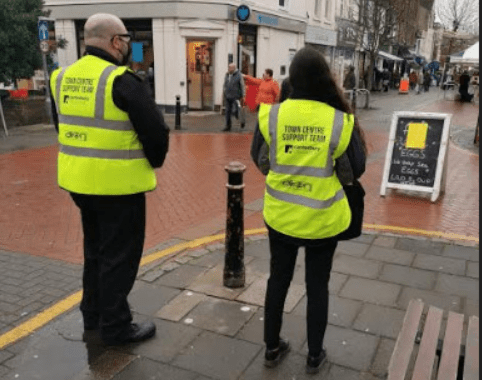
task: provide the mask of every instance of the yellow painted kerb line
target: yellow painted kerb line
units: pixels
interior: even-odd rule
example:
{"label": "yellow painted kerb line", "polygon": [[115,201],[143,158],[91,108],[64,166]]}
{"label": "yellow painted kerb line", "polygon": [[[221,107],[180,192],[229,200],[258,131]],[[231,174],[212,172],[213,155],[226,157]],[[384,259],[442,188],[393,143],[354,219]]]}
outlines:
{"label": "yellow painted kerb line", "polygon": [[[0,350],[9,345],[29,335],[38,329],[42,327],[58,316],[68,311],[80,303],[82,296],[82,291],[78,291],[47,309],[37,315],[19,326],[0,336]],[[158,252],[155,252],[143,258],[140,265],[144,266],[162,258],[189,248],[196,248],[200,246],[224,239],[226,234],[216,235],[205,237],[188,242],[178,244]],[[391,226],[364,224],[364,228],[385,231],[392,231],[402,233],[412,233],[426,236],[468,241],[479,242],[479,238],[469,236],[431,231],[426,231],[417,229]],[[245,235],[251,235],[264,234],[268,231],[264,228],[259,229],[254,229],[245,231]]]}
{"label": "yellow painted kerb line", "polygon": [[[29,335],[47,324],[55,318],[71,309],[80,303],[82,296],[82,291],[78,291],[57,303],[15,328],[0,336],[0,350],[9,345]],[[158,252],[155,252],[143,258],[140,265],[144,266],[171,254],[177,253],[188,248],[196,248],[200,246],[224,239],[226,234],[220,234],[198,239],[185,243],[181,243]],[[256,229],[245,231],[245,235],[253,235],[266,233],[266,229]]]}

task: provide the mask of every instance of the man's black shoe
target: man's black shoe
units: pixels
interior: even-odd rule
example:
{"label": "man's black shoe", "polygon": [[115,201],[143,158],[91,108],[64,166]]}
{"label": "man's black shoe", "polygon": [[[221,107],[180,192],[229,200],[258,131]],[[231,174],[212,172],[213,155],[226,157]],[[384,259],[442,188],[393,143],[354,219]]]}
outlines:
{"label": "man's black shoe", "polygon": [[144,341],[151,338],[155,335],[156,331],[156,325],[152,322],[138,323],[140,324],[134,323],[130,324],[129,328],[124,333],[113,339],[111,338],[103,338],[104,342],[108,345],[120,345]]}
{"label": "man's black shoe", "polygon": [[227,132],[231,130],[231,127],[226,127],[221,131],[223,132]]}
{"label": "man's black shoe", "polygon": [[287,340],[280,339],[279,346],[278,348],[271,350],[266,349],[265,354],[265,360],[264,365],[269,368],[274,368],[280,364],[280,363],[291,349],[290,344]]}
{"label": "man's black shoe", "polygon": [[306,369],[306,373],[311,374],[315,374],[319,373],[320,369],[326,360],[327,356],[326,351],[327,350],[323,349],[320,355],[315,357],[310,355],[308,356],[307,361]]}
{"label": "man's black shoe", "polygon": [[245,123],[241,123],[240,125],[241,129],[244,129],[245,127]]}

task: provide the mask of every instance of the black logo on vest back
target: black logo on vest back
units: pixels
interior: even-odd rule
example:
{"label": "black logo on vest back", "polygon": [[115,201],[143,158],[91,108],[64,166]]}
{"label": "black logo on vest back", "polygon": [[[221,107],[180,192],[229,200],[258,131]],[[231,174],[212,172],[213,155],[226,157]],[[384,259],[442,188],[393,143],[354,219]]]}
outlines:
{"label": "black logo on vest back", "polygon": [[63,101],[64,103],[68,103],[68,101],[70,97],[69,95],[64,95],[64,100]]}
{"label": "black logo on vest back", "polygon": [[293,145],[285,145],[285,153],[292,153],[293,151]]}
{"label": "black logo on vest back", "polygon": [[73,139],[81,141],[87,141],[87,135],[86,133],[82,133],[70,131],[69,131],[65,133],[65,137],[68,139]]}
{"label": "black logo on vest back", "polygon": [[312,184],[306,182],[300,181],[288,180],[286,180],[282,182],[282,185],[289,188],[299,190],[311,192],[312,190]]}

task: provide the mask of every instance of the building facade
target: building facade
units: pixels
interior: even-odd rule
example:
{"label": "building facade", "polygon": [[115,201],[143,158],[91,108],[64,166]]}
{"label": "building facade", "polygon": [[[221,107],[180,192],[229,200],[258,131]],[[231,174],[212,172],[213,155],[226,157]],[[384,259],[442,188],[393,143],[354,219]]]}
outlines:
{"label": "building facade", "polygon": [[308,10],[304,3],[293,0],[259,0],[249,3],[250,17],[242,22],[236,12],[242,1],[202,0],[182,0],[172,1],[146,0],[45,0],[45,9],[51,11],[50,17],[55,19],[56,35],[68,41],[67,49],[59,50],[59,66],[66,66],[76,61],[84,53],[83,25],[88,17],[98,12],[115,14],[123,20],[128,30],[133,33],[133,69],[143,74],[154,76],[154,94],[156,102],[165,112],[174,112],[177,94],[181,97],[181,107],[193,110],[217,110],[222,106],[223,98],[222,90],[224,78],[229,62],[235,62],[244,73],[260,77],[266,68],[273,69],[275,79],[281,80],[288,75],[289,64],[296,51],[304,46]]}

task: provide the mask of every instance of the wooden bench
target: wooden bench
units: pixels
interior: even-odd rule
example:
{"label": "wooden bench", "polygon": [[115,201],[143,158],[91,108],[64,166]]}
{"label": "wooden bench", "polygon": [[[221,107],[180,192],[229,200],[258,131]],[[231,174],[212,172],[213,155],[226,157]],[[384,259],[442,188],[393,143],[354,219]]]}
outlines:
{"label": "wooden bench", "polygon": [[[412,380],[429,380],[433,379],[442,380],[479,380],[479,318],[474,316],[469,319],[466,345],[462,341],[464,322],[464,315],[453,312],[449,312],[446,331],[442,342],[439,338],[443,316],[443,311],[435,307],[430,307],[423,328],[419,329],[424,307],[423,301],[418,300],[411,300],[389,364],[388,375],[388,380],[406,380],[409,372],[413,372]],[[415,344],[420,344],[417,356],[413,353]]]}

